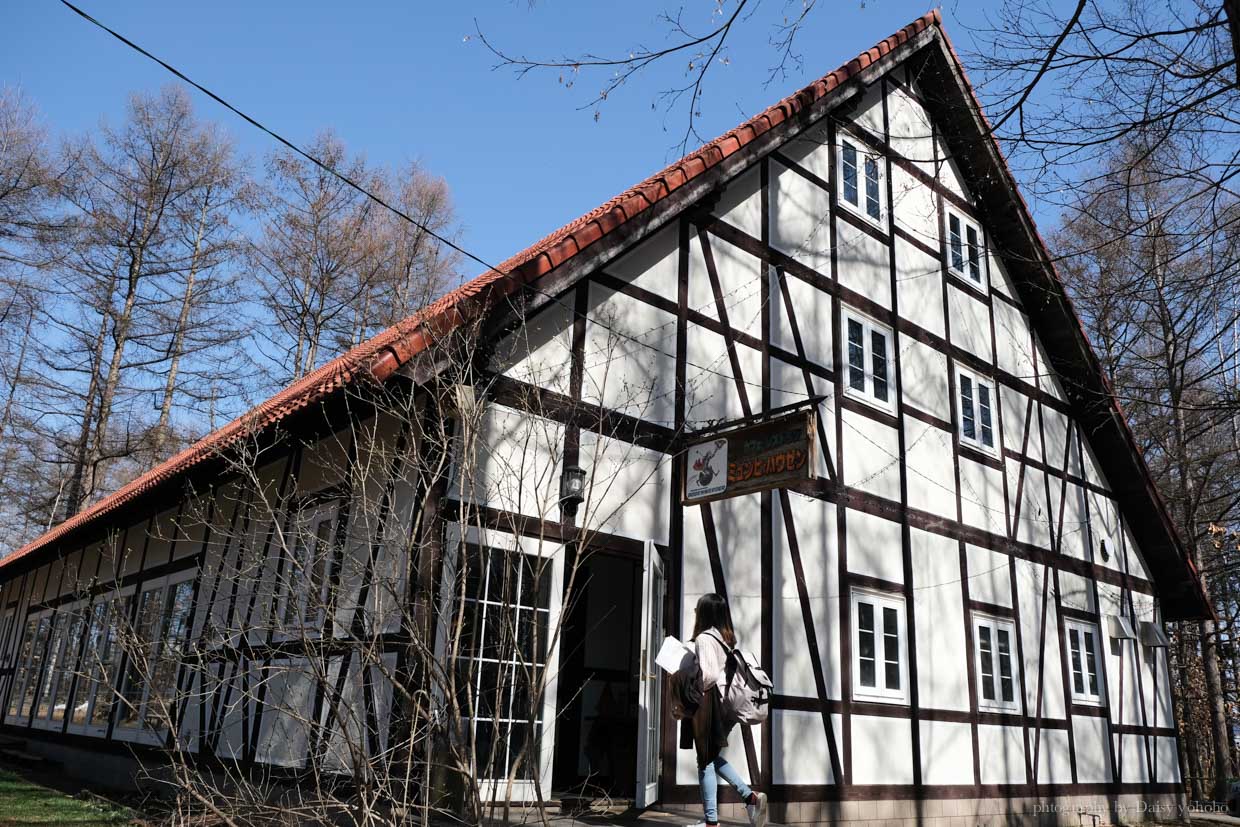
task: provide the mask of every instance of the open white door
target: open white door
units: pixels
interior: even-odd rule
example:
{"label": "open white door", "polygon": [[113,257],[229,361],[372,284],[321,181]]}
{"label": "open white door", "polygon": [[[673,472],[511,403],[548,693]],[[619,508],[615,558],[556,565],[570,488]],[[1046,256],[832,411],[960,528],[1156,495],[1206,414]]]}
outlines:
{"label": "open white door", "polygon": [[657,800],[660,766],[663,672],[654,662],[664,637],[664,605],[666,590],[663,563],[653,542],[647,541],[644,552],[639,673],[639,726],[637,752],[636,808],[647,808]]}

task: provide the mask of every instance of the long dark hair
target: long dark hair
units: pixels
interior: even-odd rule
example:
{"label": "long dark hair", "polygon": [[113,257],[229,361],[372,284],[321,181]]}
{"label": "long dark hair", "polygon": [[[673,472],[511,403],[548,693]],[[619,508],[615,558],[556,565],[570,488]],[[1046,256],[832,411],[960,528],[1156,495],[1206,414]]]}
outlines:
{"label": "long dark hair", "polygon": [[697,603],[695,613],[695,625],[693,635],[695,639],[704,632],[715,627],[721,634],[728,646],[732,647],[736,646],[736,637],[731,620],[729,607],[725,599],[717,593],[709,593],[703,595]]}

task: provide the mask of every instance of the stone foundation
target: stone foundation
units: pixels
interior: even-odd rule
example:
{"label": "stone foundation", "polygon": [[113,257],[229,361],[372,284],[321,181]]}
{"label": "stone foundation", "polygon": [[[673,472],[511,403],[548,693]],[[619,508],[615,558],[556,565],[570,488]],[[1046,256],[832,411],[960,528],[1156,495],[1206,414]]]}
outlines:
{"label": "stone foundation", "polygon": [[[817,802],[771,802],[770,821],[783,824],[849,824],[855,827],[1104,827],[1108,825],[1182,821],[1189,815],[1183,797],[1173,794],[1155,794],[1089,795],[1053,797],[863,800]],[[744,806],[738,804],[720,805],[720,817],[731,820],[745,820]],[[701,818],[701,805],[691,804],[670,808]]]}

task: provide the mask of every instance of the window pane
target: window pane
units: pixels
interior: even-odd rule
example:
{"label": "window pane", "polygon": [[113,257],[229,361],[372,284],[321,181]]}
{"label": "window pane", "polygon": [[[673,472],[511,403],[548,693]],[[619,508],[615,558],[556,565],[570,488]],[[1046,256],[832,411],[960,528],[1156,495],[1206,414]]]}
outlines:
{"label": "window pane", "polygon": [[1092,632],[1083,632],[1086,664],[1089,685],[1088,694],[1096,696],[1099,695],[1098,678],[1095,660],[1094,640],[1094,636]]}
{"label": "window pane", "polygon": [[19,711],[19,717],[24,718],[30,715],[34,705],[34,700],[41,682],[44,659],[51,627],[51,617],[45,616],[36,621],[30,620],[27,629],[29,660],[22,701]]}
{"label": "window pane", "polygon": [[876,220],[881,219],[879,177],[879,165],[877,159],[867,156],[865,160],[866,190],[866,212],[872,218]]}
{"label": "window pane", "polygon": [[1085,690],[1084,682],[1082,672],[1082,661],[1081,657],[1079,633],[1077,629],[1070,629],[1069,634],[1074,690],[1078,694],[1084,694]]}
{"label": "window pane", "polygon": [[968,268],[969,277],[976,282],[981,283],[980,258],[980,246],[977,231],[973,226],[967,227],[968,257],[969,261]]}
{"label": "window pane", "polygon": [[141,723],[142,705],[153,669],[156,644],[163,618],[164,591],[162,587],[144,591],[140,598],[138,618],[134,638],[128,652],[130,659],[122,692],[123,707],[117,725],[130,728]]}
{"label": "window pane", "polygon": [[1014,683],[1012,673],[1012,661],[1009,637],[1009,633],[1006,629],[996,628],[998,656],[1000,674],[1001,694],[1002,700],[1006,703],[1014,702]]}
{"label": "window pane", "polygon": [[967,376],[959,375],[962,425],[962,435],[968,439],[976,439],[976,432],[972,380]]}
{"label": "window pane", "polygon": [[69,704],[69,695],[74,677],[77,673],[77,663],[86,617],[82,610],[78,609],[74,611],[70,618],[64,644],[64,650],[61,656],[61,665],[57,670],[60,674],[54,695],[52,718],[57,721],[63,721]]}
{"label": "window pane", "polygon": [[980,659],[981,683],[983,700],[995,700],[994,686],[993,652],[990,626],[980,625],[977,628]]}
{"label": "window pane", "polygon": [[989,447],[994,447],[990,395],[990,387],[979,381],[977,384],[978,410],[980,422],[980,437],[983,444]]}
{"label": "window pane", "polygon": [[90,715],[90,724],[97,726],[107,725],[111,711],[116,698],[115,685],[119,672],[120,661],[123,651],[120,642],[121,631],[127,622],[127,599],[120,598],[109,601],[107,613],[107,626],[103,650],[98,654],[97,665],[99,670],[98,687],[95,700]]}
{"label": "window pane", "polygon": [[890,690],[900,690],[899,638],[898,613],[894,608],[884,606],[883,615],[884,649],[886,688]]}
{"label": "window pane", "polygon": [[846,201],[854,206],[858,205],[857,155],[856,148],[848,142],[844,142],[842,150],[843,184],[843,196]]}
{"label": "window pane", "polygon": [[961,224],[960,220],[957,216],[949,214],[949,230],[950,264],[951,268],[959,272],[963,272],[964,268],[964,257],[962,247],[961,228]]}
{"label": "window pane", "polygon": [[860,682],[863,687],[876,687],[875,639],[874,628],[874,608],[872,604],[861,602],[857,604],[858,612],[858,649]]}
{"label": "window pane", "polygon": [[61,659],[66,627],[66,615],[58,613],[54,618],[51,636],[51,641],[48,647],[44,667],[44,674],[39,684],[39,690],[35,712],[35,719],[43,719],[48,718],[53,701],[52,694],[54,690],[54,685],[64,667]]}
{"label": "window pane", "polygon": [[865,391],[865,386],[864,332],[861,323],[853,319],[848,319],[849,385],[856,390]]}
{"label": "window pane", "polygon": [[873,371],[873,396],[882,401],[887,401],[888,396],[886,335],[877,331],[871,331],[871,356]]}

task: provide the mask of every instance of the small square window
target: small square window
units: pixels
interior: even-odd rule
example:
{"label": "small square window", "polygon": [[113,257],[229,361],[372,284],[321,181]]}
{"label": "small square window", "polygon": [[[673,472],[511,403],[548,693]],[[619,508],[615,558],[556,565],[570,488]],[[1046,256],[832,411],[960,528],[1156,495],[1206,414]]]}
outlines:
{"label": "small square window", "polygon": [[890,381],[893,375],[891,330],[869,318],[850,310],[843,312],[847,354],[846,393],[889,410],[894,406],[894,389]]}
{"label": "small square window", "polygon": [[1097,627],[1091,624],[1069,621],[1065,621],[1069,654],[1071,693],[1073,702],[1092,705],[1102,705],[1104,688],[1101,671],[1101,651],[1099,645],[1100,637]]}
{"label": "small square window", "polygon": [[986,289],[986,280],[982,261],[983,244],[981,231],[976,225],[950,209],[947,213],[948,261],[948,268],[950,272],[963,278],[975,288]]}
{"label": "small square window", "polygon": [[960,423],[959,430],[961,442],[983,450],[989,453],[997,453],[994,414],[996,403],[995,385],[990,379],[962,370],[957,370],[957,379]]}
{"label": "small square window", "polygon": [[905,608],[903,597],[864,590],[854,590],[852,596],[853,622],[853,694],[858,697],[889,702],[901,702],[907,700],[907,670],[905,650]]}
{"label": "small square window", "polygon": [[974,615],[974,645],[976,656],[978,707],[995,711],[1020,712],[1019,681],[1015,645],[1015,626],[1009,621],[987,616]]}
{"label": "small square window", "polygon": [[884,162],[882,156],[866,148],[859,142],[849,136],[842,136],[839,141],[839,202],[856,214],[881,227],[884,221]]}

